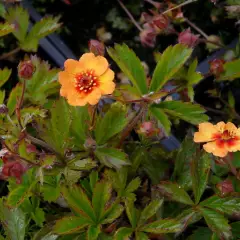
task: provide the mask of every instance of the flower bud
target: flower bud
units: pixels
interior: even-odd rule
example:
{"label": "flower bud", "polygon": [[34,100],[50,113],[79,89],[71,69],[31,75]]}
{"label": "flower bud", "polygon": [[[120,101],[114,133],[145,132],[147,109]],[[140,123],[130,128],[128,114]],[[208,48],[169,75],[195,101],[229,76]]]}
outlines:
{"label": "flower bud", "polygon": [[140,125],[140,129],[138,131],[139,134],[144,135],[147,137],[151,137],[158,134],[160,131],[160,129],[156,128],[153,122],[147,121],[148,122],[144,122]]}
{"label": "flower bud", "polygon": [[152,23],[155,29],[158,31],[166,30],[168,27],[170,23],[169,18],[165,15],[161,14],[161,15],[154,16],[152,20]]}
{"label": "flower bud", "polygon": [[0,114],[7,114],[8,113],[8,109],[6,105],[4,104],[0,104]]}
{"label": "flower bud", "polygon": [[197,45],[199,37],[199,35],[196,35],[192,34],[190,29],[188,28],[189,29],[185,30],[179,34],[178,38],[178,42],[187,46],[191,48],[195,47]]}
{"label": "flower bud", "polygon": [[224,72],[224,65],[225,61],[222,59],[215,59],[209,62],[210,64],[210,71],[213,75],[218,76],[223,72]]}
{"label": "flower bud", "polygon": [[20,62],[19,66],[18,67],[18,74],[20,78],[27,80],[31,79],[35,71],[35,67],[32,62],[31,60],[28,60]]}
{"label": "flower bud", "polygon": [[87,149],[95,149],[97,145],[95,140],[91,138],[87,138],[84,144],[84,147]]}
{"label": "flower bud", "polygon": [[24,173],[25,173],[26,169],[21,163],[17,161],[12,161],[14,162],[10,162],[4,163],[2,170],[2,177],[5,179],[9,177],[15,177],[18,184],[21,183],[21,178]]}
{"label": "flower bud", "polygon": [[104,56],[105,52],[105,48],[104,44],[100,42],[97,40],[90,40],[89,43],[89,48],[90,52],[94,53],[97,57],[99,54],[100,56]]}
{"label": "flower bud", "polygon": [[225,195],[229,193],[234,192],[234,190],[232,182],[230,179],[227,179],[221,182],[216,185],[217,189],[220,191],[221,195]]}
{"label": "flower bud", "polygon": [[155,45],[156,41],[156,37],[157,35],[154,29],[150,28],[146,29],[145,28],[142,32],[141,30],[140,36],[140,40],[143,46],[152,47],[152,49]]}

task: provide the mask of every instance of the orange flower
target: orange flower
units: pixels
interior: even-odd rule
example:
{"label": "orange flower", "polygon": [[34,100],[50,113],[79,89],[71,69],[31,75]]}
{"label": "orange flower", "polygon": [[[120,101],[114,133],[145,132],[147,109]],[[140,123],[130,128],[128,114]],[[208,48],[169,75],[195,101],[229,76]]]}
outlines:
{"label": "orange flower", "polygon": [[233,123],[229,122],[226,125],[224,122],[220,122],[215,125],[214,125],[208,122],[199,124],[199,132],[194,133],[194,142],[208,142],[202,146],[204,148],[206,152],[211,153],[216,156],[223,157],[225,157],[228,153],[229,152],[235,152],[240,150],[240,128],[237,128]]}
{"label": "orange flower", "polygon": [[102,95],[110,94],[114,91],[115,87],[115,83],[113,81],[114,77],[114,73],[109,67],[108,61],[104,57],[100,56],[96,56],[92,53],[83,54],[79,61],[71,59],[66,60],[64,64],[65,70],[59,73],[59,81],[61,85],[60,95],[67,98],[69,104],[75,106],[83,106],[89,103],[89,104],[94,105],[98,103]]}

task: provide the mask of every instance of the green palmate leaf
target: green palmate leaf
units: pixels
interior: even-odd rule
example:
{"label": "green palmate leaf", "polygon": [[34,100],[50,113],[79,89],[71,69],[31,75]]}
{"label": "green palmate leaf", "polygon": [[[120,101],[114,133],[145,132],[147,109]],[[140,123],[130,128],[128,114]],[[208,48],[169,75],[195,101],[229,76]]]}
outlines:
{"label": "green palmate leaf", "polygon": [[[30,186],[24,185],[19,185],[19,186],[10,192],[7,199],[7,205],[10,207],[17,207],[27,198],[31,195],[31,190]],[[36,183],[37,182],[33,183],[36,184]]]}
{"label": "green palmate leaf", "polygon": [[34,25],[31,30],[27,36],[25,40],[21,45],[22,48],[26,51],[37,51],[38,45],[39,40],[44,37],[52,33],[58,29],[61,25],[58,21],[59,21],[60,17],[52,17],[51,16],[43,18]]}
{"label": "green palmate leaf", "polygon": [[199,221],[202,217],[201,213],[200,213],[196,211],[192,208],[184,210],[181,214],[176,217],[177,220],[181,222],[182,226],[181,232],[182,231],[184,231],[187,227],[189,225]]}
{"label": "green palmate leaf", "polygon": [[186,190],[187,190],[191,187],[192,183],[192,178],[190,172],[190,164],[196,152],[197,146],[193,141],[192,138],[186,137],[182,143],[177,155],[175,164],[174,168],[173,179],[177,180],[178,184]]}
{"label": "green palmate leaf", "polygon": [[112,104],[111,107],[102,119],[98,121],[95,130],[95,134],[96,140],[98,144],[102,144],[106,143],[109,139],[118,133],[123,130],[127,123],[126,113],[127,113],[126,107],[122,104],[118,102]]}
{"label": "green palmate leaf", "polygon": [[44,176],[44,182],[42,186],[41,187],[41,192],[43,193],[43,197],[45,201],[51,202],[55,202],[60,195],[60,175],[56,176]]}
{"label": "green palmate leaf", "polygon": [[10,24],[6,22],[4,23],[0,23],[0,37],[4,36],[14,31],[14,25],[12,24]]}
{"label": "green palmate leaf", "polygon": [[127,76],[134,86],[138,91],[140,95],[146,94],[148,90],[147,85],[146,75],[145,74],[144,69],[139,59],[132,50],[129,49],[127,45],[123,44],[123,45],[116,44],[114,49],[112,48],[108,48],[108,53],[111,57],[117,64],[122,71]]}
{"label": "green palmate leaf", "polygon": [[4,18],[4,16],[6,12],[6,11],[5,7],[3,3],[0,3],[0,16]]}
{"label": "green palmate leaf", "polygon": [[113,204],[111,208],[106,211],[101,220],[101,224],[106,224],[111,223],[116,219],[121,216],[122,212],[124,211],[124,207],[122,205],[118,204]]}
{"label": "green palmate leaf", "polygon": [[89,220],[83,217],[80,217],[72,216],[70,217],[65,217],[57,221],[54,227],[54,232],[57,234],[61,235],[66,234],[70,234],[76,232],[77,232],[82,229],[86,227],[90,224]]}
{"label": "green palmate leaf", "polygon": [[231,228],[229,224],[228,225],[228,220],[221,214],[213,210],[205,208],[200,208],[200,212],[201,212],[208,226],[211,230],[217,234],[220,239],[224,239],[229,240],[227,239],[232,239]]}
{"label": "green palmate leaf", "polygon": [[51,112],[51,118],[48,122],[44,122],[46,125],[42,127],[43,128],[39,131],[42,132],[42,138],[53,148],[59,153],[64,154],[65,149],[67,146],[69,142],[69,130],[71,122],[71,120],[68,105],[65,100],[62,98],[60,100],[56,101],[55,105],[52,107]]}
{"label": "green palmate leaf", "polygon": [[154,71],[150,87],[150,91],[154,91],[155,92],[161,89],[166,82],[171,79],[176,72],[180,69],[192,53],[192,49],[190,49],[183,45],[179,44],[178,44],[174,46],[169,46],[163,53],[159,61],[158,62],[156,67]]}
{"label": "green palmate leaf", "polygon": [[63,187],[62,190],[63,195],[70,207],[79,215],[89,219],[90,220],[91,220],[94,224],[96,220],[96,216],[89,200],[87,196],[81,188],[75,185],[70,188]]}
{"label": "green palmate leaf", "polygon": [[165,196],[170,200],[180,202],[189,205],[194,205],[193,201],[191,199],[186,191],[181,187],[177,184],[172,182],[162,182],[156,186],[156,190],[160,192],[163,196]]}
{"label": "green palmate leaf", "polygon": [[128,195],[134,192],[134,191],[138,189],[141,183],[141,179],[138,177],[134,179],[127,185],[127,186],[124,192],[123,196],[128,197],[130,196]]}
{"label": "green palmate leaf", "polygon": [[138,223],[138,227],[139,226],[143,225],[146,221],[154,215],[155,215],[158,209],[159,209],[163,202],[163,199],[158,199],[151,201],[148,206],[145,207],[141,213]]}
{"label": "green palmate leaf", "polygon": [[240,63],[240,59],[235,60],[230,62],[226,62],[224,65],[224,69],[225,71],[219,76],[218,80],[233,80],[239,78],[240,78],[240,71],[239,67]]}
{"label": "green palmate leaf", "polygon": [[128,240],[132,234],[133,233],[133,229],[125,227],[120,227],[122,228],[119,228],[116,232],[114,236],[114,240]]}
{"label": "green palmate leaf", "polygon": [[32,102],[33,103],[38,105],[42,105],[47,102],[47,98],[51,95],[59,92],[59,83],[57,82],[59,69],[50,69],[50,67],[48,63],[44,61],[42,61],[38,58],[36,56],[32,56],[31,58],[31,62],[32,62],[35,68],[35,72],[30,80],[26,82],[26,89],[25,98]]}
{"label": "green palmate leaf", "polygon": [[167,115],[164,111],[164,110],[161,109],[153,105],[154,106],[150,106],[150,111],[157,119],[163,127],[165,130],[168,136],[170,134],[171,128],[171,123]]}
{"label": "green palmate leaf", "polygon": [[206,207],[216,210],[216,211],[231,215],[231,214],[235,214],[240,212],[240,198],[238,197],[230,196],[232,197],[226,197],[222,198],[216,195],[213,196],[207,199],[200,203],[200,205]]}
{"label": "green palmate leaf", "polygon": [[36,208],[34,212],[31,213],[31,216],[33,220],[34,220],[37,225],[37,226],[42,227],[43,227],[43,223],[45,220],[45,213],[42,208],[38,208],[40,207]]}
{"label": "green palmate leaf", "polygon": [[105,166],[116,168],[118,169],[122,167],[123,166],[129,165],[129,162],[125,153],[117,149],[111,148],[97,148],[97,151],[96,149],[95,154],[102,164],[107,165]]}
{"label": "green palmate leaf", "polygon": [[141,231],[146,232],[159,234],[160,233],[172,233],[177,232],[181,230],[181,223],[178,221],[174,219],[162,219],[145,225],[142,227],[138,229]]}
{"label": "green palmate leaf", "polygon": [[92,225],[88,227],[87,235],[87,239],[90,240],[97,240],[98,238],[98,236],[100,233],[101,232],[100,225],[96,226]]}
{"label": "green palmate leaf", "polygon": [[86,136],[88,128],[87,122],[89,121],[89,115],[87,107],[75,107],[71,106],[70,109],[71,117],[72,121],[71,122],[71,126],[70,130],[71,132],[71,136],[73,136],[74,140],[74,144],[78,146],[82,146],[84,143],[86,139]]}
{"label": "green palmate leaf", "polygon": [[201,73],[197,72],[196,73],[196,69],[198,64],[198,62],[196,58],[190,65],[188,70],[186,78],[187,78],[188,84],[189,85],[191,85],[199,83],[199,81],[203,79],[203,75]]}
{"label": "green palmate leaf", "polygon": [[200,105],[189,103],[178,101],[164,101],[166,102],[162,102],[159,104],[155,104],[153,105],[154,107],[162,109],[165,113],[173,117],[176,117],[186,121],[192,124],[196,125],[202,122],[204,122],[208,120],[208,116],[204,114],[205,110]]}
{"label": "green palmate leaf", "polygon": [[95,186],[94,188],[92,202],[93,208],[95,212],[96,217],[98,222],[102,216],[104,212],[105,207],[111,196],[111,190],[112,192],[111,184],[107,182],[98,182]]}
{"label": "green palmate leaf", "polygon": [[5,95],[5,91],[1,91],[0,89],[0,104],[3,104],[4,103]]}
{"label": "green palmate leaf", "polygon": [[9,79],[12,72],[12,70],[5,67],[4,69],[0,69],[0,86],[1,88],[8,79]]}
{"label": "green palmate leaf", "polygon": [[140,215],[139,211],[135,208],[134,203],[134,201],[132,200],[126,200],[125,202],[126,212],[129,220],[133,229],[136,228]]}
{"label": "green palmate leaf", "polygon": [[135,234],[136,240],[149,240],[148,236],[143,232],[136,232]]}
{"label": "green palmate leaf", "polygon": [[7,14],[4,16],[8,23],[12,24],[15,26],[15,30],[13,32],[14,36],[21,42],[24,42],[27,32],[29,24],[29,15],[27,11],[23,8],[20,6],[16,7],[14,7],[8,8]]}
{"label": "green palmate leaf", "polygon": [[206,187],[211,166],[210,167],[211,161],[211,157],[208,153],[204,153],[204,151],[201,156],[196,156],[193,159],[191,167],[193,188],[195,199],[195,203],[198,204],[203,193]]}
{"label": "green palmate leaf", "polygon": [[10,237],[6,239],[17,240],[23,240],[25,239],[26,221],[25,215],[22,210],[18,208],[11,209],[7,208],[1,201],[1,208],[0,206],[1,215],[1,219],[4,223],[4,225],[3,225],[8,237]]}

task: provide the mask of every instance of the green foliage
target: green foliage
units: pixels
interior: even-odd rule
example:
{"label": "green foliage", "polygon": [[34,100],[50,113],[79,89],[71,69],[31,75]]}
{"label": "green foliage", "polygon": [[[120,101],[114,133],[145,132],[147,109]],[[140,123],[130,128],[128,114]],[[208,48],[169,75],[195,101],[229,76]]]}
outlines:
{"label": "green foliage", "polygon": [[3,68],[5,69],[0,69],[0,87],[2,87],[8,80],[9,79],[12,72],[12,70],[7,68]]}
{"label": "green foliage", "polygon": [[219,79],[220,81],[227,80],[231,81],[240,77],[240,71],[239,69],[240,59],[235,60],[230,62],[226,62],[224,65],[224,72],[220,75]]}
{"label": "green foliage", "polygon": [[127,122],[126,115],[126,107],[120,103],[118,102],[113,104],[112,103],[111,107],[102,119],[98,121],[96,125],[95,134],[96,140],[99,145],[106,143],[108,140],[121,131],[122,131],[125,126]]}
{"label": "green foliage", "polygon": [[143,95],[147,93],[148,89],[147,86],[147,82],[143,66],[142,66],[140,61],[132,50],[129,49],[127,45],[123,44],[123,45],[116,44],[114,49],[113,47],[108,49],[108,53],[111,57],[117,64],[122,71],[127,76],[134,86],[138,91],[139,95]]}
{"label": "green foliage", "polygon": [[176,44],[178,45],[168,47],[161,56],[160,60],[158,62],[153,74],[152,81],[151,79],[150,91],[154,91],[155,92],[161,89],[167,81],[169,81],[173,76],[183,65],[192,53],[192,50],[183,45],[179,44]]}
{"label": "green foliage", "polygon": [[14,25],[12,24],[10,24],[6,22],[7,23],[0,23],[0,37],[4,36],[14,31]]}
{"label": "green foliage", "polygon": [[196,125],[202,122],[204,122],[208,120],[208,116],[204,114],[205,110],[199,105],[190,103],[186,103],[179,101],[166,101],[158,104],[156,104],[152,105],[156,108],[158,108],[162,109],[165,113],[173,117],[179,118],[188,122]]}

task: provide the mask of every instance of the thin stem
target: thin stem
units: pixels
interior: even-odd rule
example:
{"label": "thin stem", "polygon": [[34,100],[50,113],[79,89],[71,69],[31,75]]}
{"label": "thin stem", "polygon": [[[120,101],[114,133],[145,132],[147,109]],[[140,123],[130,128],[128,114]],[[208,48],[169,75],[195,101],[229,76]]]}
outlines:
{"label": "thin stem", "polygon": [[235,175],[238,179],[238,173],[235,167],[233,166],[231,157],[230,157],[228,154],[225,158],[226,161],[229,166],[230,169],[234,176]]}
{"label": "thin stem", "polygon": [[216,41],[212,41],[205,39],[199,39],[198,42],[209,43],[217,46],[221,48],[226,48],[223,44],[215,42]]}
{"label": "thin stem", "polygon": [[59,155],[59,153],[58,153],[51,147],[46,143],[43,141],[32,136],[28,134],[26,136],[27,140],[28,139],[33,143],[40,146],[45,149],[57,155]]}
{"label": "thin stem", "polygon": [[19,52],[21,49],[22,48],[18,47],[16,48],[11,51],[7,53],[5,53],[0,56],[0,60],[4,60],[2,59],[8,58],[13,55]]}
{"label": "thin stem", "polygon": [[184,18],[187,23],[199,33],[205,38],[208,39],[208,35],[204,32],[192,22],[187,18]]}
{"label": "thin stem", "polygon": [[141,107],[138,113],[134,116],[132,120],[125,129],[124,129],[118,145],[117,147],[120,148],[122,145],[124,141],[130,133],[135,126],[139,119],[141,118],[145,111],[146,106],[147,105],[143,104],[139,107]]}
{"label": "thin stem", "polygon": [[179,8],[186,5],[197,1],[198,0],[189,0],[176,6],[163,12],[162,14],[165,14],[171,11]]}
{"label": "thin stem", "polygon": [[126,13],[132,22],[138,29],[139,31],[143,31],[143,30],[137,22],[132,15],[125,6],[122,2],[121,0],[117,0],[120,5],[122,8]]}
{"label": "thin stem", "polygon": [[236,119],[240,120],[240,116],[233,107],[230,106],[228,102],[219,97],[218,99],[226,106],[230,109],[230,111],[234,114]]}
{"label": "thin stem", "polygon": [[214,109],[212,108],[203,106],[205,110],[206,109],[208,111],[221,115],[226,115],[226,113],[222,112],[224,111]]}
{"label": "thin stem", "polygon": [[26,90],[26,81],[24,78],[23,83],[23,84],[21,96],[17,103],[16,108],[16,114],[20,128],[23,129],[23,127],[21,121],[21,107],[23,103],[25,90]]}

